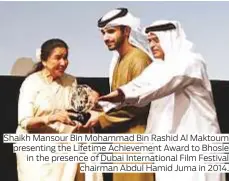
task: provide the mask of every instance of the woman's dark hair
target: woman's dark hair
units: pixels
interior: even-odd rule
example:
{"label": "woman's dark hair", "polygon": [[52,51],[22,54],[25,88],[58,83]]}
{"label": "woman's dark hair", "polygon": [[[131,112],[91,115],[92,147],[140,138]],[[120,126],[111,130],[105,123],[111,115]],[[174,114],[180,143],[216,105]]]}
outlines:
{"label": "woman's dark hair", "polygon": [[44,67],[42,63],[42,61],[47,61],[48,58],[51,54],[54,49],[58,47],[61,48],[66,48],[64,49],[68,50],[68,46],[63,40],[55,38],[56,39],[50,39],[46,41],[42,44],[41,49],[40,59],[41,61],[35,64],[33,70],[30,72],[29,72],[27,76],[32,74],[33,73],[37,72],[43,69]]}

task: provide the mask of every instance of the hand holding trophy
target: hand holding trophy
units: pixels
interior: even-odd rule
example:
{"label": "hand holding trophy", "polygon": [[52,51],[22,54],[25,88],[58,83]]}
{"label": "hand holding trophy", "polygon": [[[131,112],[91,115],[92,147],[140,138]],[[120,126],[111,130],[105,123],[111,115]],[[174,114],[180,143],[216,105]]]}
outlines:
{"label": "hand holding trophy", "polygon": [[73,89],[70,101],[71,101],[71,109],[67,110],[70,114],[71,112],[70,118],[71,120],[80,122],[83,125],[85,125],[89,119],[91,115],[89,112],[94,106],[96,97],[95,91],[94,91],[88,86],[84,84],[82,85],[77,85],[75,89]]}

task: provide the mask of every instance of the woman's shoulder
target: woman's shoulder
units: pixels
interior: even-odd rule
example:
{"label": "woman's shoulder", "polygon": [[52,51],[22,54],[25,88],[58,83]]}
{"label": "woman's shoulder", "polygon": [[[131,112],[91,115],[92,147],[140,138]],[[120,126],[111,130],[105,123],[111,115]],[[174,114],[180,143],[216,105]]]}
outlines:
{"label": "woman's shoulder", "polygon": [[25,80],[33,80],[36,79],[34,80],[39,79],[39,75],[40,71],[33,73],[26,77]]}
{"label": "woman's shoulder", "polygon": [[36,73],[33,73],[26,77],[23,82],[24,84],[31,83],[35,85],[37,82],[38,81],[40,81],[39,72],[34,72]]}
{"label": "woman's shoulder", "polygon": [[31,74],[25,78],[23,82],[22,83],[21,88],[25,88],[26,86],[26,89],[30,87],[32,89],[37,89],[35,88],[40,87],[40,82],[41,82],[38,72],[34,72],[36,73]]}

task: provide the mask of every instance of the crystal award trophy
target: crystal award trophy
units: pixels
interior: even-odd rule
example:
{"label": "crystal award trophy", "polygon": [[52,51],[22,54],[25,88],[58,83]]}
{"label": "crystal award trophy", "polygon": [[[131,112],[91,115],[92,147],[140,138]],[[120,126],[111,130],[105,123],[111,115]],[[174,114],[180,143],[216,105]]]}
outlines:
{"label": "crystal award trophy", "polygon": [[74,116],[70,116],[70,118],[71,120],[80,122],[84,126],[89,119],[91,115],[90,114],[88,111],[92,109],[94,107],[94,103],[88,98],[91,96],[92,96],[92,90],[89,86],[85,85],[78,85],[73,89],[72,93],[70,101],[71,101],[71,109],[67,110],[69,112],[74,113]]}

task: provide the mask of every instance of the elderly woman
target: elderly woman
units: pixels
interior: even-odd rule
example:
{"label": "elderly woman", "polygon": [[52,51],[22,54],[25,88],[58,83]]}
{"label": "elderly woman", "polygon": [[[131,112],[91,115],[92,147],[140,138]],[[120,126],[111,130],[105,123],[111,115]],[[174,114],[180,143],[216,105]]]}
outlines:
{"label": "elderly woman", "polygon": [[[84,129],[78,130],[78,125],[79,123],[70,119],[70,113],[65,110],[71,109],[71,99],[73,90],[76,89],[77,84],[75,77],[64,73],[68,65],[68,46],[63,40],[57,39],[50,39],[42,44],[40,57],[41,61],[37,64],[35,68],[24,81],[21,86],[18,107],[18,124],[17,133],[62,133],[85,132],[89,132],[89,129]],[[25,153],[19,152],[17,155],[17,161],[18,177],[20,181],[39,181],[43,180],[54,181],[85,181],[85,175],[79,172],[79,168],[77,163],[51,163],[31,162],[27,162]],[[93,180],[103,180],[101,175]]]}

